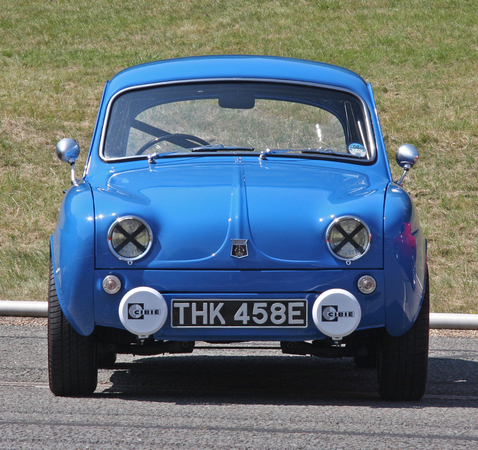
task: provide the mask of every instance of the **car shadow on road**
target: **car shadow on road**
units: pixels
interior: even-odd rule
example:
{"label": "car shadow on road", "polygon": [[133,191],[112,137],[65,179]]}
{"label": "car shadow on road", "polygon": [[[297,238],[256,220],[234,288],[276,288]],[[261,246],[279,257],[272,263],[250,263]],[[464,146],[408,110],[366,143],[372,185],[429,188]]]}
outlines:
{"label": "car shadow on road", "polygon": [[[358,369],[350,357],[339,360],[296,356],[203,356],[189,355],[140,358],[130,362],[116,364],[109,378],[111,385],[105,387],[101,395],[114,396],[124,398],[181,403],[201,403],[216,404],[220,403],[273,404],[315,404],[334,403],[398,407],[405,404],[385,402],[378,397],[375,369]],[[428,405],[439,406],[442,401],[448,408],[455,399],[459,407],[476,406],[478,363],[451,359],[429,358],[429,381],[425,397],[419,402],[406,402],[423,407]],[[467,396],[474,396],[468,403]]]}

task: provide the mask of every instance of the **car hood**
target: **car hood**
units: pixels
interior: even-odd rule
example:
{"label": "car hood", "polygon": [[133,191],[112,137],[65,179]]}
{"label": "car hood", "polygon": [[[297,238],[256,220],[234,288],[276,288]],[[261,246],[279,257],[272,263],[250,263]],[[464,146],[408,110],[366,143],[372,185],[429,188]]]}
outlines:
{"label": "car hood", "polygon": [[[133,263],[135,267],[154,269],[297,269],[343,268],[348,266],[333,256],[327,248],[326,237],[327,228],[335,218],[346,215],[354,216],[364,221],[370,229],[373,239],[369,252],[350,266],[357,268],[382,268],[383,215],[385,190],[388,180],[367,174],[369,167],[360,165],[279,158],[261,161],[256,158],[193,157],[164,160],[148,166],[143,162],[126,170],[112,169],[106,178],[91,180],[95,205],[96,243],[96,268],[125,268],[127,263],[116,258],[108,248],[107,239],[108,229],[117,218],[128,215],[137,216],[148,223],[153,233],[153,246],[147,256]],[[247,240],[247,257],[239,258],[231,256],[233,240]]]}

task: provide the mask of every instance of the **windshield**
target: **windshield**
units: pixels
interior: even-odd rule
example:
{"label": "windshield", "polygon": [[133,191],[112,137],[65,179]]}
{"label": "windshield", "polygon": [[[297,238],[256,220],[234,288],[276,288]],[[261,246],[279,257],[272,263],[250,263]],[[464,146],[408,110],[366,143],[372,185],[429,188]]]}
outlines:
{"label": "windshield", "polygon": [[371,160],[374,156],[374,148],[368,119],[363,103],[350,93],[329,89],[308,86],[276,83],[235,81],[168,85],[126,91],[115,99],[110,111],[102,155],[106,160],[143,157],[154,154],[160,155],[213,152],[219,154],[225,152],[271,152],[267,154],[300,154],[309,157],[349,157],[354,159]]}

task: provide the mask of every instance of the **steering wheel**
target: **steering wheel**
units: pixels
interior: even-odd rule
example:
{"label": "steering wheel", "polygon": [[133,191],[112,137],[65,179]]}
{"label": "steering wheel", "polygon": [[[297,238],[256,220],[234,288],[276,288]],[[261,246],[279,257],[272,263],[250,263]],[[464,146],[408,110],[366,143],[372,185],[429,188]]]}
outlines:
{"label": "steering wheel", "polygon": [[[210,145],[210,143],[200,138],[193,135],[178,133],[174,134],[168,134],[152,139],[141,147],[137,152],[136,155],[140,155],[144,153],[147,149],[156,144],[162,141],[167,141],[185,148],[189,148],[188,146],[191,144],[206,145]],[[193,148],[196,145],[192,145]]]}

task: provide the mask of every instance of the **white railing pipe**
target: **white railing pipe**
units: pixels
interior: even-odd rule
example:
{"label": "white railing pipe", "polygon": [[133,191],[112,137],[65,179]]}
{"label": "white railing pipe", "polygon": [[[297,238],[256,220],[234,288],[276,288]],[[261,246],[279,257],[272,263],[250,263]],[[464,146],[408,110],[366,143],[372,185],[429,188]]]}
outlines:
{"label": "white railing pipe", "polygon": [[430,328],[435,329],[444,329],[467,330],[478,330],[478,314],[456,314],[434,313],[430,313]]}
{"label": "white railing pipe", "polygon": [[14,301],[4,300],[0,302],[0,316],[34,317],[47,317],[48,313],[48,303],[44,301]]}
{"label": "white railing pipe", "polygon": [[[430,313],[430,329],[446,329],[469,330],[478,330],[478,314],[456,314]],[[10,301],[0,301],[0,316],[35,317],[47,317],[48,313],[48,309],[47,302],[41,301]]]}

